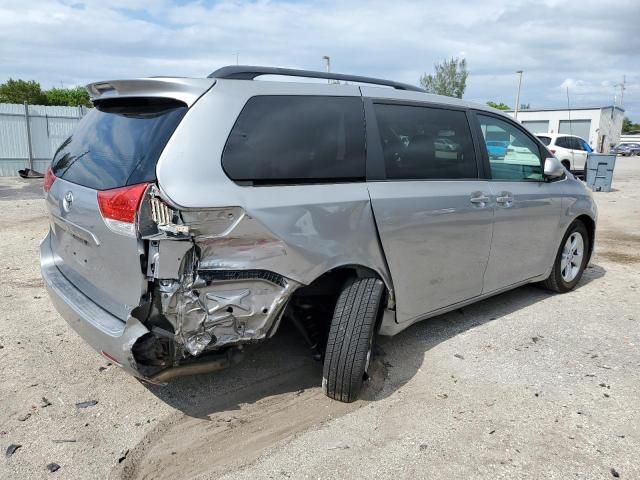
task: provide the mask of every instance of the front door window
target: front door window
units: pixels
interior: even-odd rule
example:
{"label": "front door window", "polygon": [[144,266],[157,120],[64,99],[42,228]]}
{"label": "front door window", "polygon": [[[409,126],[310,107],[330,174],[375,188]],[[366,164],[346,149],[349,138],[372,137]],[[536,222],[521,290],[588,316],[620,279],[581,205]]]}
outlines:
{"label": "front door window", "polygon": [[517,181],[543,181],[543,169],[538,145],[517,127],[497,118],[483,115],[477,115],[480,124],[488,157],[489,156],[492,180]]}

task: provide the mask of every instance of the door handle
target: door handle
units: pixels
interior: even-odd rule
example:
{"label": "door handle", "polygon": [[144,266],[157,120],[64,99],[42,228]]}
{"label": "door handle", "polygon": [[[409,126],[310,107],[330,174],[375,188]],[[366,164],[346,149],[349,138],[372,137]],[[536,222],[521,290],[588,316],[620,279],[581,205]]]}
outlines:
{"label": "door handle", "polygon": [[476,205],[483,206],[487,204],[489,202],[490,198],[485,194],[481,192],[478,192],[471,195],[470,201],[471,203]]}
{"label": "door handle", "polygon": [[510,206],[513,202],[513,197],[511,193],[507,192],[503,192],[498,196],[496,198],[496,202],[505,206]]}

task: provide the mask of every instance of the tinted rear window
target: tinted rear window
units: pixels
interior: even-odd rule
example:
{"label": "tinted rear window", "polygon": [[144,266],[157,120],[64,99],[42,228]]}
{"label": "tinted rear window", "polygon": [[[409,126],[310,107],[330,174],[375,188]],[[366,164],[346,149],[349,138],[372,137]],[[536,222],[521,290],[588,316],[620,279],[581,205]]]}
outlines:
{"label": "tinted rear window", "polygon": [[365,176],[365,134],[363,106],[360,97],[268,96],[256,96],[249,100],[242,111],[227,141],[222,158],[222,164],[225,171],[232,180],[260,184],[325,183],[363,180]]}
{"label": "tinted rear window", "polygon": [[186,104],[168,99],[116,99],[102,102],[90,111],[79,123],[73,133],[61,146],[55,154],[52,164],[52,169],[55,175],[71,182],[95,189],[103,190],[155,180],[155,167],[158,159],[168,140],[187,110]]}
{"label": "tinted rear window", "polygon": [[551,142],[551,138],[546,136],[538,136],[538,138],[545,146],[549,146]]}

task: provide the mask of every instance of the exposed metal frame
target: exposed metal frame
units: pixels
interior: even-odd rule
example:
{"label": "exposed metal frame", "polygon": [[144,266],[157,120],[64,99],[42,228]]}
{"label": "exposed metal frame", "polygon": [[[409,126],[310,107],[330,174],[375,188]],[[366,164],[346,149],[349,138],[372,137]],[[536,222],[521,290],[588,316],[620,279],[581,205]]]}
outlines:
{"label": "exposed metal frame", "polygon": [[336,73],[273,67],[231,65],[223,67],[211,73],[207,78],[246,80],[252,80],[259,76],[266,75],[272,75],[336,80],[386,86],[399,90],[412,91],[425,93],[425,91],[419,87],[408,84],[370,77]]}

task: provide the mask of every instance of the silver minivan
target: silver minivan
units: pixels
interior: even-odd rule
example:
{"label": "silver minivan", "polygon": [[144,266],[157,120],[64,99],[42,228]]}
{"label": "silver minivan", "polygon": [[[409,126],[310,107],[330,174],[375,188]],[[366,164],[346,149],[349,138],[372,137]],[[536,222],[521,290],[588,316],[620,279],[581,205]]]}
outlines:
{"label": "silver minivan", "polygon": [[[88,85],[94,106],[56,153],[43,184],[51,227],[41,246],[41,272],[57,310],[87,342],[112,362],[145,381],[162,384],[178,376],[216,371],[241,359],[243,346],[272,337],[283,321],[294,324],[315,355],[324,362],[322,384],[327,396],[347,403],[357,398],[366,379],[375,335],[394,335],[416,322],[534,281],[558,292],[569,292],[579,281],[593,249],[597,212],[591,194],[530,132],[498,110],[452,98],[430,95],[410,85],[365,77],[273,68],[235,66],[222,68],[205,79],[155,78],[98,82]],[[335,83],[263,81],[262,75],[326,78]]]}

